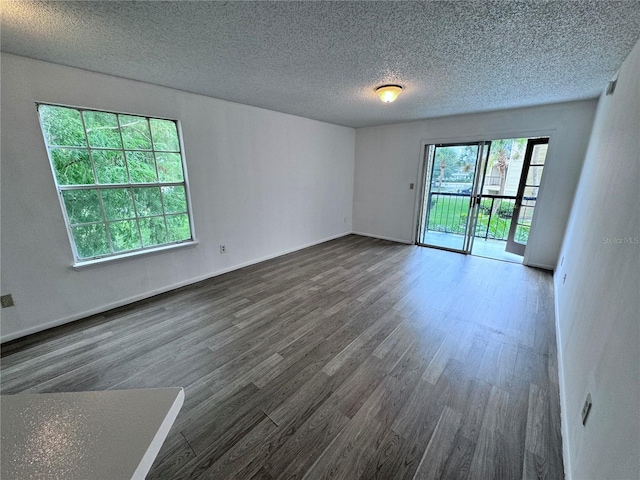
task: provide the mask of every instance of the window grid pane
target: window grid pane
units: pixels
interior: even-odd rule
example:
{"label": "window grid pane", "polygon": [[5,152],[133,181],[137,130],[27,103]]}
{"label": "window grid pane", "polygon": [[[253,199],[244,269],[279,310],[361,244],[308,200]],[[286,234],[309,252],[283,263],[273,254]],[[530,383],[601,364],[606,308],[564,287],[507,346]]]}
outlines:
{"label": "window grid pane", "polygon": [[[39,105],[40,121],[47,146],[66,146],[85,147],[88,145],[85,133],[83,128],[79,128],[82,124],[82,117],[80,112],[76,109],[52,105]],[[66,129],[56,121],[54,117],[62,117],[66,116],[65,123]]]}
{"label": "window grid pane", "polygon": [[90,159],[89,150],[86,148],[60,148],[54,147],[49,150],[51,161],[58,184],[61,185],[83,184],[90,185],[95,183],[95,179]]}
{"label": "window grid pane", "polygon": [[[40,118],[54,176],[57,185],[77,260],[87,260],[189,241],[193,239],[186,183],[176,121],[52,105],[38,104]],[[53,138],[61,140],[61,146],[49,142]],[[65,124],[65,118],[73,120]],[[62,118],[55,118],[59,112]]]}
{"label": "window grid pane", "polygon": [[83,111],[83,120],[85,127],[88,142],[90,147],[122,148],[121,138],[118,129],[117,116],[114,114],[91,111]]}
{"label": "window grid pane", "polygon": [[90,153],[94,168],[97,181],[100,184],[114,184],[116,183],[127,184],[128,174],[125,158],[120,150],[100,150],[92,149]]}
{"label": "window grid pane", "polygon": [[138,232],[138,236],[140,243],[140,247],[142,247],[143,246],[142,241],[143,236],[142,231],[138,217],[139,217],[139,215],[135,197],[134,190],[131,186],[129,190],[130,195],[132,200],[135,216],[136,227]]}

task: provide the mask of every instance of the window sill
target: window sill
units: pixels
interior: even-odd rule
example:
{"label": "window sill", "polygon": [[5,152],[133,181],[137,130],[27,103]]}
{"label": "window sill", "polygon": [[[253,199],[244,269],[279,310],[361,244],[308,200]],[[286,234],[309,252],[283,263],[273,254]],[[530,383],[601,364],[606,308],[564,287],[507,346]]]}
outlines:
{"label": "window sill", "polygon": [[145,255],[155,254],[182,248],[194,247],[200,243],[196,240],[192,241],[168,245],[125,253],[120,255],[84,261],[77,262],[70,266],[75,270],[81,270],[92,267],[118,262]]}

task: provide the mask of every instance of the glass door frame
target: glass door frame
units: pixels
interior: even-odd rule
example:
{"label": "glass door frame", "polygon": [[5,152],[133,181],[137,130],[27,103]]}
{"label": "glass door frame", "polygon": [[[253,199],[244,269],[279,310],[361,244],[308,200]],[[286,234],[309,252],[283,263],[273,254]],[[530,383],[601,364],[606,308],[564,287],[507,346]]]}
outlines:
{"label": "glass door frame", "polygon": [[[441,249],[470,255],[472,249],[480,194],[482,191],[491,141],[473,141],[471,142],[436,143],[424,144],[424,158],[421,176],[421,189],[419,213],[416,235],[416,245]],[[478,146],[475,162],[471,193],[469,195],[469,203],[462,248],[457,248],[426,243],[422,241],[424,225],[429,221],[425,213],[425,197],[432,194],[431,189],[437,148],[457,146]]]}
{"label": "glass door frame", "polygon": [[[525,250],[527,245],[516,241],[515,237],[520,216],[520,212],[524,198],[524,193],[533,155],[534,148],[539,145],[548,145],[550,137],[543,137],[539,138],[528,138],[527,145],[515,203],[512,215],[512,219],[508,235],[505,249],[506,251],[520,256],[524,256]],[[535,213],[535,204],[533,207]]]}
{"label": "glass door frame", "polygon": [[472,188],[471,220],[469,229],[466,240],[468,244],[466,254],[472,254],[473,245],[476,235],[476,230],[480,206],[482,200],[486,177],[486,172],[488,167],[491,148],[491,140],[481,141],[482,150],[479,154],[478,162],[481,172],[476,171],[476,173],[479,177],[474,183]]}

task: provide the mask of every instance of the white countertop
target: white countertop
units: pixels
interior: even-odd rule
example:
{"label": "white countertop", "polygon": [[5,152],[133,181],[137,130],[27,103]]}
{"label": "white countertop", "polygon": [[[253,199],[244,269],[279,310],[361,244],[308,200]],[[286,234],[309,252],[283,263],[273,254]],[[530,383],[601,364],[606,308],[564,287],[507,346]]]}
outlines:
{"label": "white countertop", "polygon": [[184,391],[180,388],[18,395],[0,396],[1,448],[0,476],[3,480],[18,479],[85,479],[97,480],[144,479],[181,408],[184,400]]}

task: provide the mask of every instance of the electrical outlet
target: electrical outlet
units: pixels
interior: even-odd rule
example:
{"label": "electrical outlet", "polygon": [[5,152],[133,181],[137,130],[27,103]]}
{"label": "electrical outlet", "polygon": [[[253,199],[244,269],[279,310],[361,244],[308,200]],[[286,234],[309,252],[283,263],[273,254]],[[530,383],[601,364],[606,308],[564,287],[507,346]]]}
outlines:
{"label": "electrical outlet", "polygon": [[592,394],[588,393],[581,413],[582,417],[582,424],[585,425],[592,406],[592,402],[591,395]]}
{"label": "electrical outlet", "polygon": [[14,306],[14,304],[11,293],[6,295],[2,295],[0,298],[1,307],[4,308]]}
{"label": "electrical outlet", "polygon": [[409,188],[411,190],[415,189],[414,188],[414,183],[410,183]]}
{"label": "electrical outlet", "polygon": [[220,253],[222,254],[226,253],[226,246],[224,245],[220,245]]}

